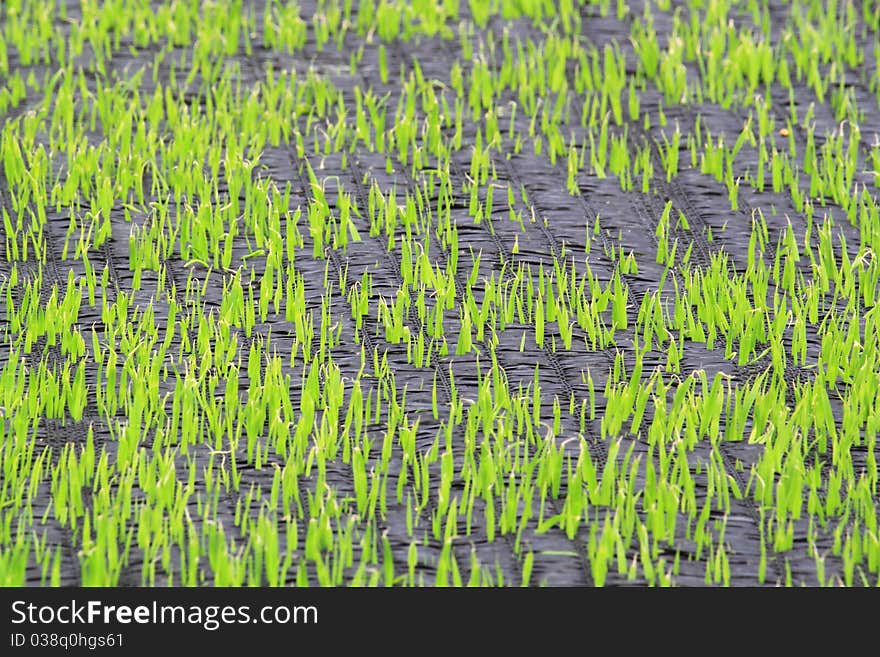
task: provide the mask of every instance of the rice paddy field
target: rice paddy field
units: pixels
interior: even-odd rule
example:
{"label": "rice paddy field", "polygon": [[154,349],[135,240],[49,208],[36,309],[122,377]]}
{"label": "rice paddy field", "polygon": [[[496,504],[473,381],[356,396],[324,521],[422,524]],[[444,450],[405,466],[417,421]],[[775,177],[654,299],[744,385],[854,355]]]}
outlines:
{"label": "rice paddy field", "polygon": [[870,0],[232,0],[3,0],[0,20],[0,586],[133,586],[565,586],[876,586],[880,580],[877,432],[880,427],[880,3]]}

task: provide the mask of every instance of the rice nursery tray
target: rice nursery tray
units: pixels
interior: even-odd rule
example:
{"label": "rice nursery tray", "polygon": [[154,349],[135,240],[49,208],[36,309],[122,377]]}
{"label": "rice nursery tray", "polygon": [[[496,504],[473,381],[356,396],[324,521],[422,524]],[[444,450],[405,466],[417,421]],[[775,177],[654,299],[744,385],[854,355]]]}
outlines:
{"label": "rice nursery tray", "polygon": [[872,0],[266,0],[194,1],[166,0],[5,0],[0,7],[0,417],[0,586],[876,586],[880,577],[877,431],[880,425],[880,4]]}

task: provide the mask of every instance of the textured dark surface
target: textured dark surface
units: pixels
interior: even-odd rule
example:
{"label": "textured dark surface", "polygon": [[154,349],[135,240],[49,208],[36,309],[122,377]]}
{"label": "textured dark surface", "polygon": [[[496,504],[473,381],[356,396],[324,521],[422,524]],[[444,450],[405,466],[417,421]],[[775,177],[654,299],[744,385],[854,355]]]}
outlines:
{"label": "textured dark surface", "polygon": [[[358,377],[363,353],[384,352],[400,392],[405,388],[408,422],[419,420],[416,447],[425,453],[445,426],[431,414],[434,381],[441,406],[477,397],[493,353],[511,391],[531,384],[538,364],[543,418],[552,418],[555,397],[565,409],[573,396],[577,407],[590,396],[582,375],[589,369],[597,394],[597,416],[581,430],[576,416],[563,411],[555,443],[576,462],[582,444],[600,472],[609,458],[652,459],[645,438],[626,432],[614,437],[601,436],[602,391],[617,357],[632,368],[637,315],[643,299],[656,291],[661,278],[683,284],[687,270],[709,266],[715,253],[725,252],[734,271],[745,271],[752,214],[762,208],[770,237],[764,259],[772,266],[775,246],[790,220],[801,243],[808,223],[787,193],[740,185],[738,210],[731,210],[725,185],[690,165],[685,136],[693,132],[698,115],[702,128],[735,141],[751,109],[735,102],[730,108],[704,102],[669,106],[651,83],[639,94],[641,112],[652,119],[625,125],[631,154],[647,146],[656,172],[646,194],[637,175],[631,191],[623,191],[616,177],[599,177],[585,167],[576,175],[577,195],[568,193],[565,157],[554,163],[528,146],[515,154],[513,143],[504,143],[491,154],[497,188],[493,216],[475,222],[461,188],[468,175],[478,124],[465,119],[460,150],[453,151],[448,170],[459,194],[450,211],[459,232],[459,266],[453,281],[461,304],[475,251],[482,253],[473,294],[480,305],[487,278],[510,274],[520,263],[552,269],[554,261],[574,252],[578,275],[583,274],[585,234],[592,234],[589,268],[603,284],[613,279],[616,263],[607,255],[610,248],[633,254],[639,270],[620,276],[629,298],[627,328],[615,332],[615,344],[595,350],[584,348],[585,333],[575,325],[572,350],[562,349],[559,328],[548,322],[544,348],[534,344],[535,322],[507,326],[494,346],[486,335],[469,354],[455,355],[459,318],[457,309],[445,313],[449,355],[434,354],[432,365],[420,368],[407,360],[406,344],[390,344],[376,318],[379,298],[392,299],[402,283],[400,242],[389,251],[384,234],[372,237],[365,218],[359,226],[361,240],[314,258],[305,213],[313,195],[304,166],[306,160],[325,182],[328,200],[339,185],[365,210],[373,183],[402,203],[421,184],[399,160],[389,174],[385,156],[359,146],[343,154],[314,152],[311,137],[319,128],[297,119],[307,139],[302,159],[294,143],[264,147],[256,174],[291,190],[290,208],[303,207],[305,245],[297,252],[295,268],[304,278],[306,303],[320,322],[325,275],[333,294],[329,310],[341,329],[342,342],[332,348],[332,359],[345,377]],[[455,60],[468,70],[457,35],[461,25],[449,21],[454,40],[423,36],[386,43],[390,79],[380,79],[377,41],[366,42],[351,30],[340,48],[317,49],[311,30],[304,48],[291,54],[262,47],[257,37],[252,55],[229,56],[243,89],[257,84],[270,62],[274,70],[315,71],[339,90],[353,122],[356,88],[386,95],[390,118],[402,93],[396,70],[418,64],[424,77],[448,86]],[[482,584],[520,584],[525,554],[533,553],[532,585],[577,586],[596,584],[588,547],[601,531],[607,511],[598,504],[569,536],[560,526],[540,527],[536,513],[519,534],[488,529],[484,499],[477,497],[470,526],[457,517],[457,535],[449,544],[464,583],[471,579],[475,561],[483,568]],[[724,510],[713,507],[708,522],[725,547],[730,585],[759,585],[759,569],[766,568],[765,584],[817,584],[815,553],[824,555],[825,581],[842,582],[844,566],[834,547],[836,523],[818,532],[819,544],[809,545],[809,514],[793,521],[793,548],[762,553],[762,528],[771,512],[747,494]],[[406,574],[410,544],[418,542],[417,583],[434,584],[444,545],[430,534],[438,499],[430,494],[415,533],[407,531],[407,496],[398,504],[395,495],[403,451],[395,444],[387,476],[387,511],[370,524],[357,515],[351,467],[338,459],[326,463],[325,484],[343,507],[336,533],[350,520],[356,538],[350,561],[340,557],[340,583],[350,583],[360,562],[364,531],[387,538],[396,575]],[[113,302],[122,291],[131,296],[131,308],[152,306],[158,326],[166,322],[170,307],[157,287],[164,274],[179,292],[197,284],[202,311],[220,308],[231,273],[211,271],[176,254],[163,262],[164,272],[145,271],[135,290],[128,243],[131,227],[118,200],[111,215],[112,237],[89,256],[94,267],[108,270],[107,300]],[[37,450],[51,445],[54,464],[65,444],[84,445],[91,427],[96,449],[115,459],[119,429],[131,418],[103,414],[91,395],[82,420],[41,418],[32,436]],[[688,454],[698,510],[713,488],[704,465],[719,457],[727,475],[745,491],[764,447],[747,441],[703,440]],[[14,264],[23,280],[42,272],[44,302],[54,284],[64,288],[69,270],[83,276],[83,262],[61,256],[70,214],[50,207],[43,231],[45,262],[0,262],[7,278]],[[48,545],[60,547],[60,585],[81,584],[81,532],[50,514],[51,478],[44,478],[33,499],[34,531],[43,532]],[[280,354],[294,409],[299,407],[303,368],[289,364],[296,326],[271,310],[265,323],[258,320],[251,336],[236,328],[242,365],[241,396],[246,399],[248,354],[254,343],[270,344]],[[638,60],[630,38],[634,17],[644,16],[644,3],[632,0],[624,18],[588,5],[580,8],[580,31],[572,37],[599,48],[616,43],[632,68]],[[285,456],[269,451],[258,468],[242,453],[221,456],[236,461],[241,484],[221,493],[215,519],[239,539],[236,509],[253,485],[267,495]],[[679,374],[661,374],[672,385],[694,372],[721,373],[735,384],[752,381],[770,362],[739,365],[720,340],[713,346],[686,341]],[[708,548],[697,550],[681,513],[675,543],[659,548],[668,569],[677,560],[679,572],[671,581],[680,586],[714,585],[707,573]],[[880,129],[880,107],[862,69],[842,73],[863,114],[859,181],[872,183],[868,153]],[[667,202],[686,216],[691,228],[674,230],[680,248],[670,271],[655,261],[657,224]],[[501,38],[545,40],[542,28],[525,18],[507,20],[497,14],[473,39],[501,49]],[[365,273],[372,276],[374,299],[357,340],[349,306],[337,291],[341,281],[359,281]],[[816,142],[839,125],[828,102],[820,102],[806,83],[794,82],[794,102],[799,109],[813,104]],[[123,45],[107,61],[108,76],[127,77],[141,65],[152,66],[157,46],[130,52]],[[208,442],[198,442],[177,460],[177,478],[185,483],[193,463],[200,474],[216,456]],[[144,552],[135,544],[113,585],[130,586],[147,582]],[[676,125],[681,129],[679,174],[667,182],[658,145],[670,138]],[[566,142],[590,143],[575,93],[569,114],[559,126]],[[314,565],[303,559],[309,512],[296,526],[298,545],[286,583],[295,584],[299,569],[306,568],[314,584]],[[826,207],[854,257],[860,232],[831,200]],[[462,495],[464,424],[453,428],[455,476],[452,495]],[[65,361],[59,350],[38,342],[26,360],[31,368]],[[639,566],[630,574],[611,566],[604,584],[641,586],[650,582]],[[670,10],[651,9],[660,44],[672,29],[673,9],[690,3],[674,1]],[[767,95],[780,127],[789,113],[788,92],[777,84]],[[4,126],[42,105],[40,94],[32,92],[0,120]],[[778,39],[789,20],[789,3],[771,2],[772,39]],[[101,327],[100,300],[96,309],[83,305],[78,322],[90,347],[91,326]],[[536,501],[546,518],[563,511],[568,483],[564,480],[558,496]],[[527,204],[518,192],[514,209],[526,219],[522,226],[507,219],[506,187],[527,192]],[[448,248],[432,233],[425,244],[441,270],[449,261]],[[807,363],[816,363],[822,343],[818,325],[807,327]],[[754,168],[758,151],[746,143],[736,161],[736,177]],[[373,465],[388,423],[387,408],[367,430],[374,439]],[[813,369],[789,364],[783,376],[790,387],[815,375]],[[877,35],[860,24],[856,28],[869,67]],[[206,484],[198,478],[189,504],[196,533],[205,531],[195,500]],[[251,286],[258,301],[264,256],[249,257],[245,268],[257,272]],[[316,493],[318,478],[314,472],[297,478],[303,501]],[[22,65],[12,49],[8,66],[42,76],[53,64]],[[664,346],[645,355],[644,372],[667,363]],[[850,447],[856,474],[867,467],[865,445]],[[207,110],[198,75],[190,84],[192,105]],[[619,555],[630,565],[642,558],[637,537]],[[253,250],[243,234],[232,242],[235,262]],[[171,375],[158,383],[167,410],[176,387]],[[44,584],[39,565],[31,554],[26,584]],[[179,47],[158,66],[163,82],[171,76],[169,63],[187,49]],[[404,319],[413,335],[427,332],[413,309]],[[752,24],[744,2],[730,11],[731,19]],[[440,487],[440,461],[431,465],[428,480],[433,491]],[[212,566],[205,557],[198,565],[203,583],[213,582]],[[152,95],[155,83],[145,74],[139,86],[143,98]],[[298,13],[307,20],[322,8],[303,1]],[[365,54],[355,71],[349,70],[349,56],[362,46]],[[158,422],[142,435],[140,445],[149,452]],[[527,136],[530,117],[520,110],[515,127]],[[873,584],[878,569],[864,564],[857,571]],[[293,540],[278,513],[280,545]],[[6,178],[0,174],[0,198],[10,209]],[[365,373],[360,385],[380,393],[376,379]],[[154,584],[165,584],[164,565],[158,559]],[[509,89],[494,103],[497,108],[517,98]],[[264,4],[253,2],[256,25],[262,25]],[[803,148],[806,131],[795,125],[792,137]],[[645,487],[644,467],[634,474],[635,489]],[[470,20],[469,3],[461,2],[460,21]],[[832,397],[837,423],[844,417],[840,403]],[[87,379],[94,381],[98,367],[87,362]],[[69,2],[68,16],[76,21],[78,3]],[[99,128],[88,140],[98,143],[105,137]],[[83,501],[88,510],[93,492],[87,490]],[[169,563],[180,563],[176,546]],[[144,499],[135,485],[132,500]],[[508,118],[498,120],[506,136]],[[652,420],[650,404],[643,427]],[[689,262],[681,256],[692,245]],[[591,233],[598,216],[601,230]]]}

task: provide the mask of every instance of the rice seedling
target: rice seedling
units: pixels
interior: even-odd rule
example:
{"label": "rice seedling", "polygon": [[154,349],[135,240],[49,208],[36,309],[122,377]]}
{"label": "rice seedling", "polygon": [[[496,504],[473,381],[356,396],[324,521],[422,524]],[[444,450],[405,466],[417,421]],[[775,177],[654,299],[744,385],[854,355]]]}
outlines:
{"label": "rice seedling", "polygon": [[[558,585],[563,571],[590,585],[875,584],[880,570],[876,537],[878,323],[876,77],[868,74],[876,15],[857,3],[799,2],[780,20],[770,2],[646,3],[637,10],[623,2],[316,2],[152,3],[128,0],[106,7],[20,0],[0,10],[0,195],[4,358],[0,364],[0,570],[5,584],[288,585]],[[596,15],[615,27],[609,37],[593,38]]]}

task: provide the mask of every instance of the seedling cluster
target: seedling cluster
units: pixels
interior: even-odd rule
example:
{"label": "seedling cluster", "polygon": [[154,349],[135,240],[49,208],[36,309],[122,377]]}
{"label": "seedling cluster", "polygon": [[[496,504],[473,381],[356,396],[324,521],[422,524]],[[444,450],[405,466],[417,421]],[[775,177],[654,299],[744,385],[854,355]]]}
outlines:
{"label": "seedling cluster", "polygon": [[231,2],[7,0],[0,13],[0,585],[216,586],[877,585],[880,580],[877,443],[880,421],[880,76],[880,10],[872,0],[645,0],[422,0],[235,0]]}

